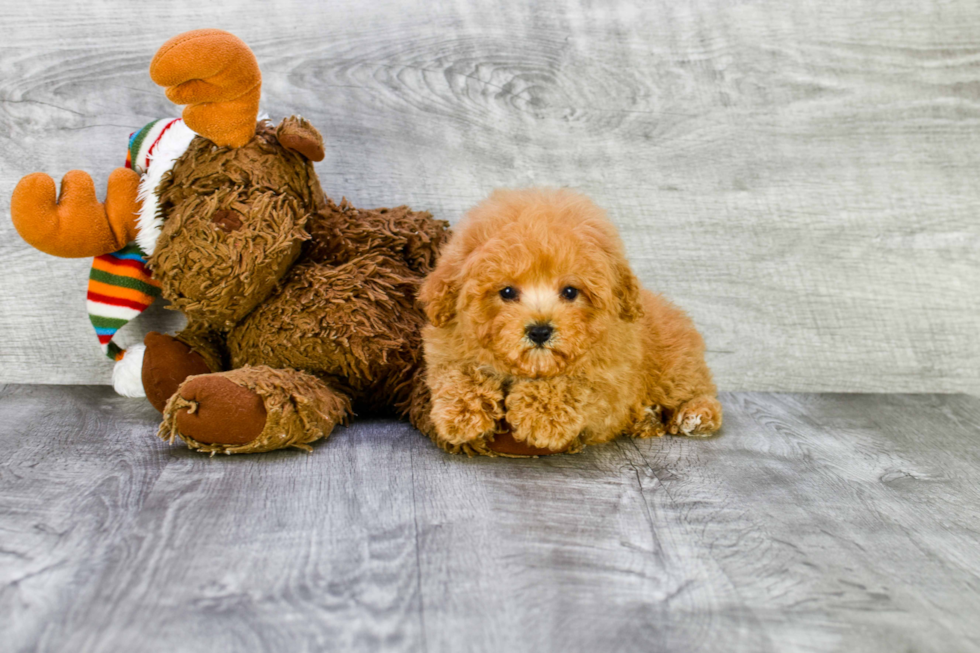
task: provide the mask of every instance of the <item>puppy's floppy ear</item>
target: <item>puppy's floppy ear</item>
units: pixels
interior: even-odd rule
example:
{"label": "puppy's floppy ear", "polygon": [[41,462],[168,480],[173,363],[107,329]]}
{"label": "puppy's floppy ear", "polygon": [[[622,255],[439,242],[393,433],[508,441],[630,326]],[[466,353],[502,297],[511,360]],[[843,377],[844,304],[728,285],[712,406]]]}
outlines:
{"label": "puppy's floppy ear", "polygon": [[435,268],[424,280],[419,292],[418,297],[431,323],[437,327],[443,327],[455,318],[457,300],[459,295],[460,281],[463,259],[462,254],[455,249],[450,240],[450,244],[439,259]]}
{"label": "puppy's floppy ear", "polygon": [[617,282],[614,292],[615,299],[618,305],[620,318],[627,322],[634,322],[643,316],[643,310],[641,296],[641,285],[626,262],[618,262],[615,267]]}

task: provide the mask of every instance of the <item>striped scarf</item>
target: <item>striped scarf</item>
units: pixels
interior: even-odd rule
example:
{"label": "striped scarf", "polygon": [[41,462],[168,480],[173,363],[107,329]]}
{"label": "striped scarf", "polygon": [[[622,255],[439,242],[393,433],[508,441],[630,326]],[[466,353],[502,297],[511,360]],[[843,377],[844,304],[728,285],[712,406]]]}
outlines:
{"label": "striped scarf", "polygon": [[148,124],[138,131],[130,135],[125,167],[133,169],[141,175],[145,174],[149,167],[149,161],[161,139],[175,125],[183,120],[179,118],[157,120]]}
{"label": "striped scarf", "polygon": [[[87,310],[104,354],[114,361],[120,361],[126,351],[112,341],[118,330],[145,310],[160,294],[159,283],[153,279],[146,263],[148,257],[136,243],[130,243],[121,250],[94,258],[89,277],[87,297]],[[179,119],[165,119],[152,122],[130,136],[125,165],[142,175],[146,174],[152,156],[161,139]]]}
{"label": "striped scarf", "polygon": [[87,310],[103,351],[110,359],[119,361],[125,352],[112,340],[118,330],[148,307],[160,294],[159,283],[152,279],[143,252],[133,243],[116,252],[96,257],[90,272],[87,296]]}

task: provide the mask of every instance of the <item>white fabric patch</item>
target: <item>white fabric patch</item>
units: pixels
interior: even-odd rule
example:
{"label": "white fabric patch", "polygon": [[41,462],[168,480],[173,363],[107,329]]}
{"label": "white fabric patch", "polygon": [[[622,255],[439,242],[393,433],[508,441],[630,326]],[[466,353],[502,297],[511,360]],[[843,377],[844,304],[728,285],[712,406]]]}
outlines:
{"label": "white fabric patch", "polygon": [[163,218],[159,213],[158,188],[165,173],[172,169],[177,159],[186,152],[190,144],[197,135],[179,119],[161,137],[149,158],[148,167],[139,184],[138,197],[142,203],[137,223],[138,229],[136,241],[139,246],[148,257],[153,254],[157,240],[162,232]]}
{"label": "white fabric patch", "polygon": [[145,345],[138,344],[127,348],[123,358],[115,363],[112,376],[113,387],[117,394],[128,397],[146,397],[142,381],[142,367],[145,350]]}
{"label": "white fabric patch", "polygon": [[129,321],[140,315],[141,311],[136,309],[124,306],[115,306],[91,300],[87,300],[87,308],[89,315],[118,319]]}

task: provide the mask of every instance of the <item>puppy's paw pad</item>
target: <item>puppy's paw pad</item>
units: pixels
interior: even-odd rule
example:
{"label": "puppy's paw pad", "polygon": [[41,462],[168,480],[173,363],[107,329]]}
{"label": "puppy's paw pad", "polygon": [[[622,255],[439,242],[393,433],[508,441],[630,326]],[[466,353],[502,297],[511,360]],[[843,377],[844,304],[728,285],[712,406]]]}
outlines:
{"label": "puppy's paw pad", "polygon": [[678,424],[678,428],[679,432],[685,435],[690,435],[701,425],[702,416],[696,413],[690,413],[688,414],[683,414],[681,419]]}
{"label": "puppy's paw pad", "polygon": [[669,432],[690,437],[705,437],[710,435],[720,428],[722,420],[722,409],[720,403],[714,397],[699,397],[688,402],[679,408],[670,423]]}
{"label": "puppy's paw pad", "polygon": [[680,410],[670,424],[669,433],[676,435],[680,435],[692,437],[702,437],[710,434],[711,430],[701,427],[706,420],[706,415],[694,410]]}

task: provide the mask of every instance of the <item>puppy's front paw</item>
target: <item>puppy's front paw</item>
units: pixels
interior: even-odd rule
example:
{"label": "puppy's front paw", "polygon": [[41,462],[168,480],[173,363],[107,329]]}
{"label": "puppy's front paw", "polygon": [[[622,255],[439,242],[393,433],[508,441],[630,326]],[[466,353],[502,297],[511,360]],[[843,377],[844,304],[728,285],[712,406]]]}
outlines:
{"label": "puppy's front paw", "polygon": [[496,420],[493,413],[481,408],[473,409],[465,405],[444,403],[434,399],[432,413],[432,418],[438,438],[444,442],[454,445],[459,445],[471,442],[486,437],[495,430]]}
{"label": "puppy's front paw", "polygon": [[503,392],[488,379],[476,379],[460,374],[454,374],[447,377],[437,390],[433,392],[431,416],[437,436],[441,441],[454,445],[461,445],[486,437],[495,430],[498,420],[503,419]]}
{"label": "puppy's front paw", "polygon": [[514,385],[505,400],[506,418],[512,429],[514,441],[525,443],[533,447],[559,452],[568,449],[580,435],[584,425],[584,418],[577,410],[578,402],[563,384],[546,381],[526,381]]}
{"label": "puppy's front paw", "polygon": [[722,423],[722,407],[716,398],[704,395],[683,403],[676,411],[669,425],[669,433],[677,435],[683,435],[693,437],[706,437],[719,429]]}
{"label": "puppy's front paw", "polygon": [[628,432],[632,437],[640,438],[659,437],[664,436],[667,432],[666,427],[663,421],[663,408],[659,405],[652,405],[644,408],[637,417],[632,427]]}

